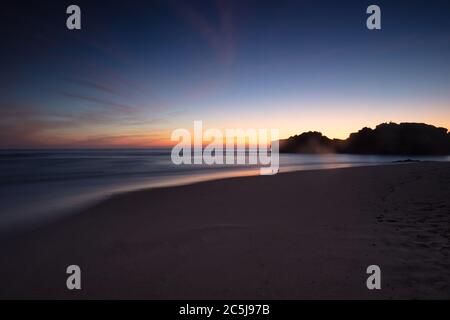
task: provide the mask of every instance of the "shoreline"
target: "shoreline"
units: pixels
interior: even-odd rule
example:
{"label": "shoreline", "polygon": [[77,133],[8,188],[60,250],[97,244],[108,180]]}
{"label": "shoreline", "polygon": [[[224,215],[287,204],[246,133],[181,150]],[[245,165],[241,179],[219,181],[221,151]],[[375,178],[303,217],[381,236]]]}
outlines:
{"label": "shoreline", "polygon": [[[190,185],[212,181],[216,181],[244,177],[252,177],[259,176],[259,167],[251,168],[240,167],[242,168],[219,171],[221,170],[213,170],[190,175],[182,175],[166,176],[159,181],[135,181],[134,186],[110,187],[105,188],[108,191],[98,191],[82,196],[83,200],[69,200],[69,204],[64,204],[60,201],[46,208],[42,208],[37,212],[33,213],[36,217],[31,218],[29,222],[9,222],[9,225],[0,225],[0,240],[11,238],[33,231],[75,215],[92,207],[117,195],[148,190],[174,187]],[[278,174],[284,174],[293,172],[308,171],[331,170],[358,167],[379,166],[409,163],[403,160],[380,163],[327,163],[307,164],[308,167],[297,165],[284,167]],[[416,162],[438,162],[431,160],[413,160]],[[29,216],[33,210],[28,210],[26,214]],[[21,212],[13,212],[17,214],[23,215]]]}
{"label": "shoreline", "polygon": [[[3,260],[0,271],[4,278],[0,298],[88,298],[211,299],[314,299],[431,298],[449,298],[450,267],[450,242],[446,229],[450,222],[448,191],[450,163],[419,162],[415,163],[354,167],[340,169],[285,172],[272,176],[236,177],[178,186],[119,193],[76,214],[2,244]],[[65,290],[65,266],[79,264],[83,273],[83,290],[76,292]],[[370,291],[365,288],[365,268],[371,264],[380,264],[383,274],[383,291]]]}

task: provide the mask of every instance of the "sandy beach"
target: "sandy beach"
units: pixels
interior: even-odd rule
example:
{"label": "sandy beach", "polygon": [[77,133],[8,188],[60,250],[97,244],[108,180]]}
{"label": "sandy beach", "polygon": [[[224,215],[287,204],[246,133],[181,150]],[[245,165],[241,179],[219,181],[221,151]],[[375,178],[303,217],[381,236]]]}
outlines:
{"label": "sandy beach", "polygon": [[[244,177],[213,181],[184,186],[146,190],[116,195],[75,215],[24,235],[1,242],[0,298],[29,298],[96,299],[115,298],[174,299],[407,299],[450,298],[450,163],[421,162],[417,163],[284,173],[273,176]],[[80,265],[82,272],[82,289],[70,291],[66,289],[66,267],[73,264]],[[368,290],[366,286],[366,267],[374,264],[381,267],[382,290]]]}

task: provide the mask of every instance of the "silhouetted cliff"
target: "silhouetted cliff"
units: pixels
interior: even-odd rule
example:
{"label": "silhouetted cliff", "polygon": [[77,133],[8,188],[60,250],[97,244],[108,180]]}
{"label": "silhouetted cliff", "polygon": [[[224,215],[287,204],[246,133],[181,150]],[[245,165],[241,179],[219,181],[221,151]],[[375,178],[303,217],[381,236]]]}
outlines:
{"label": "silhouetted cliff", "polygon": [[445,155],[450,154],[450,134],[446,128],[440,128],[430,125],[419,123],[384,123],[379,125],[374,129],[368,128],[364,128],[355,133],[352,133],[346,140],[330,139],[318,132],[307,132],[300,135],[296,135],[284,140],[280,140],[280,152],[289,153],[338,153],[361,154],[386,154],[409,155]]}
{"label": "silhouetted cliff", "polygon": [[280,152],[303,153],[326,153],[335,152],[335,147],[333,141],[325,136],[324,136],[319,132],[307,132],[291,137],[285,140],[280,140]]}

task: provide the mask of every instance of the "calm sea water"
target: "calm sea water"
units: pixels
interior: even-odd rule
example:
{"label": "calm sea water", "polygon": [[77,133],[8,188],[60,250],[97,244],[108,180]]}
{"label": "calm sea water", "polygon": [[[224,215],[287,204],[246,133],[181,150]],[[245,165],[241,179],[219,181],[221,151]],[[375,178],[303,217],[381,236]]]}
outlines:
{"label": "calm sea water", "polygon": [[[176,166],[171,162],[169,149],[115,149],[113,150],[17,150],[0,151],[0,236],[22,229],[36,226],[79,209],[114,193],[146,188],[185,184],[220,178],[259,174],[259,169],[254,166],[228,166],[186,165]],[[337,168],[355,166],[385,164],[409,158],[425,160],[450,161],[449,156],[437,157],[337,155],[305,155],[283,154],[280,157],[280,172],[284,171]]]}

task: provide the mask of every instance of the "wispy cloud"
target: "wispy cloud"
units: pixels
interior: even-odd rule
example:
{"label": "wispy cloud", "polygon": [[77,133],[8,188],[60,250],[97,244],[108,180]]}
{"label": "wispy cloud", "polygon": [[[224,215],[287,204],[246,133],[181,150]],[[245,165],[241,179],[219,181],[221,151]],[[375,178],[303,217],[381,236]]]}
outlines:
{"label": "wispy cloud", "polygon": [[232,9],[230,1],[216,0],[214,3],[219,17],[218,22],[216,25],[208,20],[207,17],[203,15],[191,5],[181,1],[171,2],[172,7],[194,28],[196,29],[214,51],[221,62],[225,64],[231,64],[234,58],[235,50],[234,33],[232,19]]}
{"label": "wispy cloud", "polygon": [[92,96],[69,92],[63,91],[56,92],[63,96],[68,97],[73,99],[77,99],[97,104],[103,107],[110,109],[110,108],[114,108],[123,112],[136,112],[140,110],[138,107],[105,99]]}
{"label": "wispy cloud", "polygon": [[167,133],[161,133],[153,132],[148,134],[134,134],[112,135],[97,135],[85,137],[81,139],[75,140],[70,143],[70,146],[75,147],[140,147],[161,146],[166,146],[168,142]]}
{"label": "wispy cloud", "polygon": [[[163,128],[170,121],[165,118],[151,118],[136,114],[126,115],[122,109],[116,109],[105,113],[103,109],[72,112],[68,111],[45,111],[29,106],[20,106],[20,108],[0,108],[0,148],[60,147],[104,146],[148,146],[168,139],[169,135]],[[100,132],[92,135],[93,131]]]}

